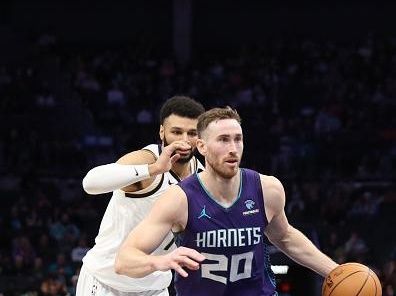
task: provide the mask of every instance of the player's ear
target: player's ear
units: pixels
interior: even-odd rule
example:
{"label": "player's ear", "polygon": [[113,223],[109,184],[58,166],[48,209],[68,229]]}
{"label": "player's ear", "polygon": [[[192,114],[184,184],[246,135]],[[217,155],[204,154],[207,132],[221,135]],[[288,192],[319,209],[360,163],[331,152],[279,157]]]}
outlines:
{"label": "player's ear", "polygon": [[159,131],[159,136],[162,142],[164,141],[164,127],[161,123]]}
{"label": "player's ear", "polygon": [[204,156],[206,155],[206,145],[204,140],[200,138],[198,138],[196,142],[196,146],[200,154]]}

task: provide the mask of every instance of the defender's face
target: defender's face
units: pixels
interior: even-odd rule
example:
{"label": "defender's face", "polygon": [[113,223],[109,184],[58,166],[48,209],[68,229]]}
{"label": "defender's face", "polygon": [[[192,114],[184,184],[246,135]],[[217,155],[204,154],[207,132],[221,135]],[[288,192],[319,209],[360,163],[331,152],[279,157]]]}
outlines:
{"label": "defender's face", "polygon": [[189,161],[192,157],[196,149],[197,133],[197,119],[193,119],[172,114],[164,120],[163,125],[160,126],[160,130],[159,134],[164,146],[171,144],[172,142],[182,140],[187,142],[191,147],[190,151],[185,152],[176,150],[176,153],[180,154],[181,158],[177,161],[180,163],[184,163]]}
{"label": "defender's face", "polygon": [[202,139],[198,139],[198,148],[201,154],[205,155],[206,165],[210,166],[217,174],[224,178],[231,178],[237,174],[242,156],[243,152],[243,135],[241,126],[235,119],[224,119],[210,123],[202,135]]}

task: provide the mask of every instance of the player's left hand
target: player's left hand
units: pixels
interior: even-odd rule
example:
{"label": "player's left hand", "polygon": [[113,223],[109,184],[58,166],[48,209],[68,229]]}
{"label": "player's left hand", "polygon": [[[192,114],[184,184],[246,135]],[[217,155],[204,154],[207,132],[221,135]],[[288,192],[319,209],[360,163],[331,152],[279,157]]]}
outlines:
{"label": "player's left hand", "polygon": [[194,249],[183,247],[179,247],[173,251],[163,256],[158,256],[155,269],[160,270],[166,271],[165,270],[173,269],[183,277],[187,277],[188,273],[184,269],[184,267],[191,270],[198,270],[200,263],[206,258],[201,254]]}

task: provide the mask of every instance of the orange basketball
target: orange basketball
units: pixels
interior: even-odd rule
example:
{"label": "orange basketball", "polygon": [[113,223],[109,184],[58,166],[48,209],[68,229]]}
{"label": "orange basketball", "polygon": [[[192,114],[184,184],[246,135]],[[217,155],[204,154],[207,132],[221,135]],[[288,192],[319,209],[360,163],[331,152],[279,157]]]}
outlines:
{"label": "orange basketball", "polygon": [[325,279],[322,286],[322,296],[382,296],[382,289],[378,278],[374,272],[367,266],[357,263],[347,263],[339,266],[330,272],[330,273]]}

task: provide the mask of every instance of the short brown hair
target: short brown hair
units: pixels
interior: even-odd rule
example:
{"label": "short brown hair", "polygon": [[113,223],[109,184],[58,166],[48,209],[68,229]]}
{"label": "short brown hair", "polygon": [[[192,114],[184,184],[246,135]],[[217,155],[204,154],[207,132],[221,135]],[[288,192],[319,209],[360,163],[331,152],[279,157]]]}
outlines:
{"label": "short brown hair", "polygon": [[211,122],[226,119],[235,119],[240,125],[241,123],[241,119],[237,111],[228,106],[224,108],[213,108],[201,114],[198,118],[197,129],[198,137],[201,137],[202,133],[208,126]]}

